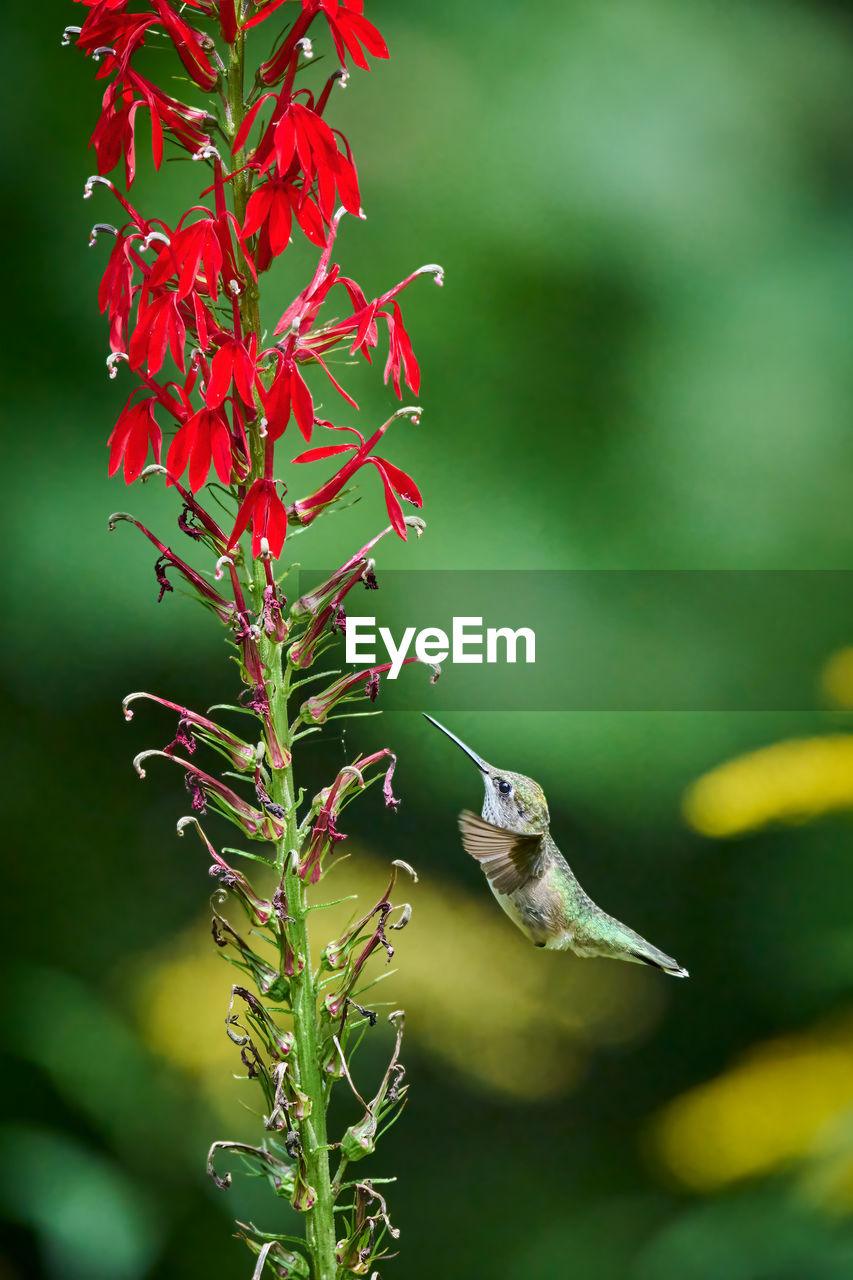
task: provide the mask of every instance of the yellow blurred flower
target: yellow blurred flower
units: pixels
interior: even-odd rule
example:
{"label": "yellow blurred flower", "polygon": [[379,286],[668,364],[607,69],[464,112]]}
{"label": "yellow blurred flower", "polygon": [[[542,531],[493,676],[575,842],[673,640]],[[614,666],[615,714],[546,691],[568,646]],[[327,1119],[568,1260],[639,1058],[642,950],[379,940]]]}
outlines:
{"label": "yellow blurred flower", "polygon": [[833,734],[820,737],[782,741],[728,761],[700,777],[686,792],[683,808],[686,821],[701,834],[714,837],[730,836],[759,828],[772,821],[801,822],[829,812],[853,808],[853,734]]}
{"label": "yellow blurred flower", "polygon": [[769,1172],[799,1160],[813,1161],[804,1183],[818,1200],[853,1205],[853,1130],[849,1129],[853,1106],[853,1019],[834,1026],[778,1038],[752,1049],[719,1077],[689,1090],[666,1106],[653,1122],[651,1136],[654,1152],[673,1176],[694,1191],[713,1192],[736,1180]]}

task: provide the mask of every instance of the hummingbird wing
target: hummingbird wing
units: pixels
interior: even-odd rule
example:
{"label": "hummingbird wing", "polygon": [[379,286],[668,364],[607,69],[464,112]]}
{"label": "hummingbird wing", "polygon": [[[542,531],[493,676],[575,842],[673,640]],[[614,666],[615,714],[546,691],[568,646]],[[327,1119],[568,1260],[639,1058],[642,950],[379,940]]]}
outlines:
{"label": "hummingbird wing", "polygon": [[545,864],[542,834],[524,834],[498,827],[469,810],[460,812],[458,821],[464,847],[467,853],[478,861],[494,889],[501,894],[511,894],[542,874]]}

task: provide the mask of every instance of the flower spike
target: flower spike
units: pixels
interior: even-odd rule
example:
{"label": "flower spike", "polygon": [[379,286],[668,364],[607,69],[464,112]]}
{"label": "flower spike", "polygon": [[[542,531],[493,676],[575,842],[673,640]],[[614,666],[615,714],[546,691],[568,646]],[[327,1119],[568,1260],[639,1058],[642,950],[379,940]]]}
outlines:
{"label": "flower spike", "polygon": [[[378,589],[373,552],[388,534],[420,536],[425,523],[402,506],[421,507],[421,489],[380,443],[397,417],[419,421],[419,408],[402,407],[370,434],[326,418],[327,383],[354,413],[359,407],[340,370],[351,358],[377,365],[402,405],[406,385],[417,398],[421,374],[400,296],[421,274],[444,275],[432,264],[371,295],[341,269],[337,232],[345,213],[364,219],[361,179],[353,149],[332,113],[343,104],[332,90],[389,53],[362,0],[263,0],[79,0],[84,21],[63,34],[89,61],[101,102],[90,140],[97,172],[84,186],[85,199],[104,186],[116,204],[94,223],[88,242],[103,258],[96,302],[105,322],[107,375],[129,379],[108,432],[107,471],[130,484],[163,475],[181,536],[193,542],[192,565],[127,511],[113,514],[109,527],[132,522],[152,545],[159,602],[182,584],[224,624],[236,692],[201,713],[173,699],[135,691],[122,704],[129,721],[144,698],[169,716],[165,745],[138,753],[133,763],[141,778],[153,756],[169,761],[190,797],[177,834],[194,825],[213,880],[210,933],[215,947],[240,973],[231,988],[224,1026],[241,1074],[261,1091],[258,1142],[213,1142],[207,1170],[221,1190],[232,1181],[225,1160],[257,1175],[312,1223],[303,1241],[238,1223],[239,1234],[253,1254],[254,1277],[356,1274],[378,1279],[374,1266],[397,1236],[384,1199],[368,1180],[341,1182],[346,1164],[369,1155],[406,1100],[401,1059],[402,1014],[391,1014],[397,1044],[383,1077],[367,1088],[353,1067],[353,1054],[379,1013],[365,1004],[371,960],[390,958],[413,909],[390,898],[405,861],[394,859],[386,892],[311,964],[307,922],[314,892],[344,840],[343,810],[377,783],[387,810],[400,807],[392,787],[397,758],[388,747],[352,759],[306,805],[296,745],[358,702],[375,700],[390,663],[355,671],[316,671],[317,658],[346,630],[351,591]],[[297,565],[286,546],[351,491],[357,473],[369,465],[379,473],[388,517],[382,528],[321,581],[294,585]],[[137,170],[140,121],[157,171],[167,157],[191,159],[204,187],[194,202],[165,214],[128,198]],[[315,248],[312,265],[264,331],[265,273],[303,235]],[[362,1111],[348,1129],[332,1131],[327,1104],[336,1081],[348,1082]],[[238,827],[244,848],[219,848],[199,822],[210,808]],[[309,496],[288,498],[290,460],[323,468]],[[301,77],[320,47],[333,61],[310,87]],[[259,890],[235,858],[260,862],[271,879]],[[222,910],[236,899],[250,926],[234,928]],[[214,718],[223,711],[244,718],[234,731]],[[335,1148],[342,1158],[333,1177],[327,1154]],[[211,751],[225,764],[215,773]]]}

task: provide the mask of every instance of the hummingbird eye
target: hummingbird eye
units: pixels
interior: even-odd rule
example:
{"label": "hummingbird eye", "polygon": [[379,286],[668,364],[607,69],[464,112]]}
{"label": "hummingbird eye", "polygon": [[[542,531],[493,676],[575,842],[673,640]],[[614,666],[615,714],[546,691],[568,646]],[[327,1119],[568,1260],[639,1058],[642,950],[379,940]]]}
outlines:
{"label": "hummingbird eye", "polygon": [[511,794],[512,790],[512,785],[507,781],[499,778],[497,781],[498,788],[501,793],[505,795]]}

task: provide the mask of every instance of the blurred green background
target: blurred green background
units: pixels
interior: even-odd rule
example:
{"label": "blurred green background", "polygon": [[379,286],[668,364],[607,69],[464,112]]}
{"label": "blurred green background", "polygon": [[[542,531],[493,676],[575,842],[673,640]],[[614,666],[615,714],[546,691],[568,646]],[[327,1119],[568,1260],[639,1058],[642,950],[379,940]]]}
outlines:
{"label": "blurred green background", "polygon": [[[428,531],[414,546],[382,544],[379,569],[845,569],[853,563],[853,23],[845,4],[639,0],[403,5],[370,0],[393,60],[353,79],[333,110],[355,149],[368,221],[343,223],[337,260],[373,296],[424,261],[444,264],[445,289],[420,281],[407,294],[405,312],[423,371],[423,424],[395,427],[388,454],[422,485]],[[796,713],[460,713],[450,722],[482,755],[540,779],[550,796],[555,833],[588,891],[691,969],[687,984],[632,967],[541,954],[523,946],[457,844],[454,813],[477,802],[477,779],[415,712],[401,712],[310,741],[303,776],[318,787],[357,749],[393,744],[404,805],[396,819],[370,800],[353,811],[342,887],[379,888],[389,858],[404,856],[421,871],[392,996],[408,1008],[408,1110],[365,1173],[400,1175],[390,1195],[402,1253],[387,1276],[545,1280],[579,1271],[606,1280],[836,1280],[853,1270],[853,883],[850,654],[829,654],[812,676],[828,710]],[[178,592],[157,608],[150,553],[128,526],[107,537],[106,514],[128,508],[159,529],[174,517],[164,492],[107,481],[105,439],[132,383],[107,381],[96,289],[107,250],[85,248],[90,224],[114,216],[106,194],[79,201],[99,95],[90,66],[58,40],[79,9],[51,0],[7,13],[4,118],[7,306],[3,322],[5,434],[3,704],[5,785],[0,1206],[9,1224],[0,1251],[0,1280],[130,1280],[250,1275],[251,1257],[229,1231],[234,1216],[274,1228],[287,1214],[246,1178],[222,1194],[203,1173],[208,1142],[253,1132],[223,1026],[229,977],[208,939],[206,860],[173,833],[187,800],[172,776],[152,768],[142,789],[129,764],[134,751],[166,741],[172,725],[153,709],[124,725],[118,703],[133,688],[201,707],[232,693],[221,633]],[[359,505],[311,535],[311,563],[339,562],[381,526],[381,499],[369,476]],[[200,184],[196,166],[171,164],[155,182],[143,163],[134,201],[170,222]],[[304,281],[314,252],[299,244],[274,278],[270,322]],[[395,407],[376,374],[350,371],[369,425]],[[774,664],[773,629],[743,647],[744,670]],[[711,674],[718,636],[689,638]],[[360,1068],[368,1080],[382,1053],[368,1046]],[[810,641],[793,594],[790,619]]]}

